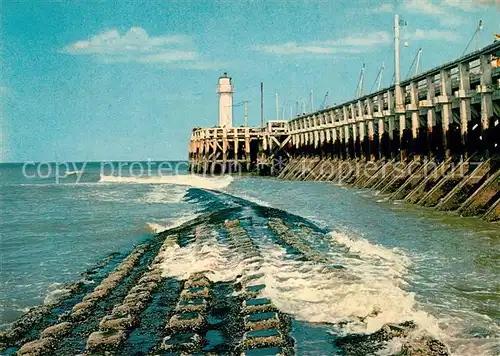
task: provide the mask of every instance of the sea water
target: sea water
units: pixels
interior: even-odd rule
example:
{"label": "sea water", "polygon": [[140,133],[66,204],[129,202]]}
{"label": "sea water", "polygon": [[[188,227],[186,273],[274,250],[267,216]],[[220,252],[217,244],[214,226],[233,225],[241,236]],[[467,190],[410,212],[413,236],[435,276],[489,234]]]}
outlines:
{"label": "sea water", "polygon": [[[322,350],[328,354],[332,336],[344,333],[368,333],[378,330],[383,324],[414,320],[421,330],[430,333],[446,343],[455,355],[495,355],[499,353],[500,319],[500,269],[499,262],[500,234],[497,224],[486,223],[474,218],[460,218],[450,214],[389,201],[370,191],[347,188],[329,183],[283,181],[270,178],[248,177],[201,177],[190,175],[184,170],[139,178],[136,169],[117,176],[98,163],[77,164],[69,169],[39,175],[32,167],[15,164],[0,164],[1,184],[1,215],[0,324],[5,328],[30,307],[49,302],[64,283],[76,280],[84,270],[114,252],[127,252],[134,244],[148,239],[155,233],[180,224],[210,210],[220,209],[218,195],[224,195],[226,201],[245,201],[282,210],[308,219],[327,233],[323,234],[309,233],[308,242],[328,259],[346,270],[341,274],[329,273],[330,265],[287,258],[287,252],[268,236],[260,236],[255,242],[261,252],[260,260],[243,262],[217,233],[202,242],[167,251],[164,275],[183,279],[192,272],[209,269],[213,280],[230,281],[249,269],[259,272],[266,287],[263,292],[278,308],[294,317],[292,336],[297,340],[299,354],[320,354],[314,350]],[[389,354],[400,347],[396,338],[380,354]]]}

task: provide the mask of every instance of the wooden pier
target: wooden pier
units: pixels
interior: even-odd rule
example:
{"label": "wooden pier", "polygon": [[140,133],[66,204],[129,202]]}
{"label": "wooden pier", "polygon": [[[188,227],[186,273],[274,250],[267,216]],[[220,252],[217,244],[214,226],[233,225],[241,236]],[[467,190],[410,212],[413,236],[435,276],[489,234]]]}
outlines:
{"label": "wooden pier", "polygon": [[272,160],[280,155],[289,155],[285,148],[290,139],[287,121],[269,121],[264,128],[248,127],[236,127],[228,128],[222,127],[194,129],[191,138],[189,154],[190,170],[195,173],[220,173],[266,171],[265,167],[271,167]]}
{"label": "wooden pier", "polygon": [[270,121],[262,128],[201,128],[192,130],[189,157],[191,171],[198,174],[216,173],[255,172],[264,175],[274,175],[284,179],[337,181],[354,186],[372,188],[399,199],[428,206],[435,206],[441,210],[456,210],[464,215],[483,215],[490,221],[500,220],[499,200],[500,134],[500,42],[495,42],[487,47],[415,76],[390,87],[335,106],[298,116],[288,121]]}

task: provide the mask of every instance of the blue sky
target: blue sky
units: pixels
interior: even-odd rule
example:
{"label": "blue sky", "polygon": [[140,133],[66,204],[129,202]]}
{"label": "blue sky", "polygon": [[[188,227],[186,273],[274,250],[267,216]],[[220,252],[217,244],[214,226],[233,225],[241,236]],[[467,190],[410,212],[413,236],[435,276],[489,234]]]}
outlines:
{"label": "blue sky", "polygon": [[[275,119],[275,92],[279,93],[281,105],[289,118],[290,107],[294,111],[296,100],[309,102],[309,92],[314,90],[314,105],[319,108],[327,91],[331,105],[354,97],[361,66],[366,63],[366,91],[371,88],[381,65],[385,61],[384,86],[389,86],[393,76],[392,34],[393,16],[396,10],[409,24],[400,33],[409,46],[402,48],[402,75],[404,79],[418,48],[423,47],[422,70],[461,56],[481,18],[485,24],[479,42],[482,47],[492,42],[494,32],[500,32],[499,2],[466,0],[362,1],[144,1],[3,1],[1,5],[1,51],[0,103],[2,131],[0,161],[32,161],[185,159],[192,126],[214,126],[218,122],[217,79],[224,70],[232,76],[235,87],[234,103],[249,100],[249,123],[256,125],[260,122],[260,80],[265,84],[265,119]],[[235,125],[243,124],[243,106],[234,108]]]}

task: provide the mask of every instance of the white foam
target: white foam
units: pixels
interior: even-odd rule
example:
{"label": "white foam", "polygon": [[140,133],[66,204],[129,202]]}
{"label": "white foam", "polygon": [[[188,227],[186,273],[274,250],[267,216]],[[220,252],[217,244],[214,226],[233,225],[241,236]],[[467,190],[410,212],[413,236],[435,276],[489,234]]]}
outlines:
{"label": "white foam", "polygon": [[[191,244],[183,248],[176,246],[165,251],[163,269],[165,275],[178,278],[187,278],[191,273],[210,270],[209,278],[215,281],[230,281],[252,268],[257,273],[263,273],[262,281],[266,286],[264,293],[274,301],[280,309],[302,320],[313,322],[333,322],[349,321],[351,330],[357,332],[372,332],[378,330],[384,323],[411,320],[427,322],[431,318],[426,313],[414,311],[414,294],[404,292],[400,287],[404,282],[401,277],[403,273],[401,261],[393,253],[384,251],[381,247],[367,246],[368,242],[354,242],[347,238],[341,240],[359,253],[368,261],[354,257],[346,257],[345,253],[333,252],[330,256],[335,264],[346,266],[347,270],[328,273],[323,273],[331,265],[297,261],[288,259],[285,250],[275,244],[267,244],[261,248],[262,258],[248,261],[227,246],[220,243],[213,237],[205,241]],[[374,311],[378,311],[378,315],[369,317]],[[365,322],[360,322],[358,318],[366,318]]]}
{"label": "white foam", "polygon": [[[387,323],[399,323],[411,320],[418,324],[418,330],[412,333],[412,337],[429,334],[451,346],[461,355],[477,355],[479,350],[489,350],[493,347],[490,341],[481,341],[478,347],[474,346],[475,340],[461,339],[449,329],[441,329],[439,325],[441,321],[418,307],[414,293],[404,291],[405,281],[411,261],[402,251],[382,247],[360,238],[353,237],[339,232],[332,232],[332,249],[326,255],[332,263],[319,263],[290,259],[285,249],[274,243],[268,237],[255,241],[259,246],[261,258],[247,259],[226,244],[217,241],[217,232],[212,232],[208,239],[194,242],[185,247],[171,246],[163,252],[164,261],[162,265],[163,275],[186,280],[191,273],[207,271],[207,277],[214,281],[230,281],[249,273],[263,275],[257,279],[253,280],[252,284],[264,284],[265,288],[261,292],[263,296],[270,298],[279,309],[294,316],[298,320],[313,322],[338,324],[342,322],[347,322],[342,328],[335,328],[335,333],[373,333]],[[387,354],[401,346],[402,340],[393,340],[379,355]],[[331,265],[343,265],[346,270],[332,270]],[[472,351],[464,352],[468,348]]]}
{"label": "white foam", "polygon": [[69,289],[61,288],[59,288],[63,286],[61,283],[54,283],[49,286],[49,291],[45,298],[43,303],[44,305],[48,305],[53,304],[69,295],[70,291]]}
{"label": "white foam", "polygon": [[172,185],[168,184],[166,185],[155,185],[152,190],[148,192],[143,196],[134,200],[138,203],[155,204],[164,204],[177,203],[181,202],[187,190],[187,187],[176,185]]}
{"label": "white foam", "polygon": [[234,280],[247,266],[241,256],[226,245],[217,242],[216,237],[216,232],[212,232],[209,238],[202,242],[189,244],[188,246],[182,248],[176,245],[168,248],[162,252],[163,261],[162,266],[164,276],[186,279],[190,274],[198,272],[209,271],[207,277],[214,282]]}
{"label": "white foam", "polygon": [[393,263],[393,267],[399,270],[405,270],[411,263],[411,259],[402,250],[395,248],[390,249],[379,245],[370,243],[369,241],[360,237],[348,234],[344,232],[332,231],[330,235],[335,243],[346,246],[349,250],[360,254],[365,257],[375,258],[388,261]]}
{"label": "white foam", "polygon": [[271,204],[258,198],[244,194],[229,192],[231,194],[235,196],[257,204],[261,206],[267,207],[271,207]]}
{"label": "white foam", "polygon": [[104,183],[123,183],[146,184],[172,184],[215,190],[220,190],[228,186],[233,181],[233,177],[228,175],[215,177],[206,177],[194,175],[179,175],[165,176],[143,177],[129,177],[107,176],[101,174],[99,182]]}
{"label": "white foam", "polygon": [[65,176],[78,175],[79,175],[85,171],[78,170],[76,171],[67,171],[65,172]]}
{"label": "white foam", "polygon": [[160,233],[168,229],[168,226],[163,225],[156,223],[147,223],[148,230],[154,233]]}
{"label": "white foam", "polygon": [[148,230],[155,233],[159,233],[167,230],[170,229],[178,227],[183,224],[194,219],[199,215],[196,214],[191,214],[187,215],[184,215],[178,218],[172,222],[170,223],[164,223],[150,222],[146,223]]}

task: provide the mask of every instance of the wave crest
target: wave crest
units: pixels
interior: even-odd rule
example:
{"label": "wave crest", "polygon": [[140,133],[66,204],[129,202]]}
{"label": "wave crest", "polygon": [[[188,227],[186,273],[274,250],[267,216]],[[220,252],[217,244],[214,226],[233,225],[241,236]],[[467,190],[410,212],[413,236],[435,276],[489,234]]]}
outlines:
{"label": "wave crest", "polygon": [[146,177],[128,177],[108,176],[101,174],[99,182],[104,183],[123,183],[146,184],[172,184],[214,190],[220,190],[230,185],[234,178],[230,176],[210,177],[205,177],[193,175],[181,175]]}

